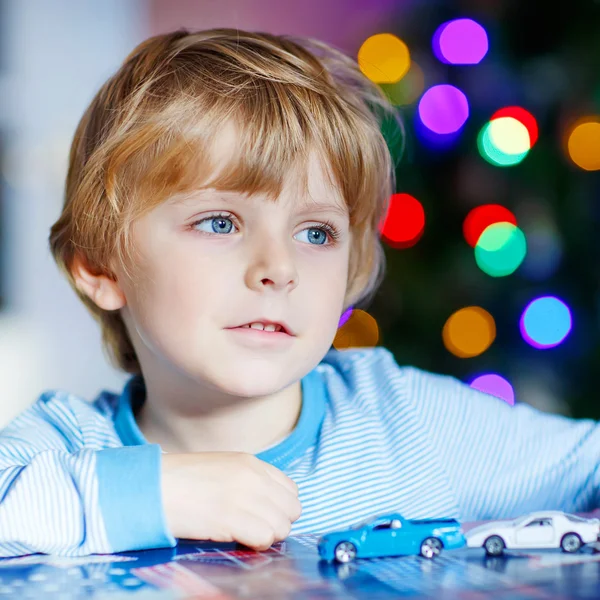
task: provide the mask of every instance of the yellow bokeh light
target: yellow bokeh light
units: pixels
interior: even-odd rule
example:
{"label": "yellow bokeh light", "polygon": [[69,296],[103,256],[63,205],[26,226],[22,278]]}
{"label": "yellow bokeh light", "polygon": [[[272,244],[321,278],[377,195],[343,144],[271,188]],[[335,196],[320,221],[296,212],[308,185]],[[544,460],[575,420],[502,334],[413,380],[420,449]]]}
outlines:
{"label": "yellow bokeh light", "polygon": [[371,36],[363,43],[358,52],[358,63],[363,74],[375,83],[397,83],[408,72],[411,62],[408,47],[402,40],[391,34],[384,33]]}
{"label": "yellow bokeh light", "polygon": [[338,350],[346,349],[354,347],[373,347],[377,345],[379,338],[379,329],[376,320],[368,313],[359,309],[355,309],[346,323],[341,327],[338,330],[333,343],[334,348]]}
{"label": "yellow bokeh light", "polygon": [[442,334],[444,344],[448,351],[461,358],[467,358],[479,355],[486,351],[493,342],[496,336],[496,328],[494,318],[481,307],[473,306],[457,310],[445,323]]}
{"label": "yellow bokeh light", "polygon": [[600,170],[600,119],[596,118],[589,118],[584,121],[579,121],[571,130],[568,136],[567,146],[569,155],[571,159],[576,165],[585,170],[590,171]]}
{"label": "yellow bokeh light", "polygon": [[523,123],[512,117],[502,117],[492,120],[489,126],[489,133],[491,141],[498,150],[506,154],[520,154],[529,151],[531,144],[528,130]]}

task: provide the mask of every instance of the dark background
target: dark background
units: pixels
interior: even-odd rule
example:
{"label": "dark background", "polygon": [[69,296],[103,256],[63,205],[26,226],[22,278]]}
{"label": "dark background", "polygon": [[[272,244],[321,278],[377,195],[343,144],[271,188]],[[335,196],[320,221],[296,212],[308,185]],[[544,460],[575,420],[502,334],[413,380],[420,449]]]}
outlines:
{"label": "dark background", "polygon": [[[408,136],[406,149],[397,168],[398,191],[411,193],[423,203],[426,215],[425,234],[414,247],[402,250],[386,249],[389,275],[368,309],[380,326],[381,344],[393,351],[398,361],[469,380],[473,375],[488,371],[498,372],[514,384],[517,400],[540,404],[539,408],[600,419],[600,399],[597,392],[600,369],[599,314],[600,194],[600,173],[583,171],[569,161],[563,145],[567,127],[582,116],[600,114],[600,3],[589,0],[577,0],[568,3],[532,2],[440,2],[413,6],[409,18],[389,29],[407,43],[413,56],[422,57],[427,86],[450,82],[464,91],[470,102],[470,116],[456,145],[439,152],[420,142],[413,125],[417,102],[402,109]],[[521,267],[509,277],[493,278],[480,271],[462,235],[462,224],[470,208],[490,202],[502,204],[514,212],[525,234],[536,225],[535,213],[542,213],[553,221],[561,240],[561,258],[554,273],[540,279],[525,275]],[[494,167],[480,157],[475,141],[478,132],[496,109],[509,105],[520,105],[537,117],[540,139],[521,164],[505,168]],[[555,293],[570,306],[573,317],[573,331],[560,346],[540,351],[523,342],[518,325],[520,314],[531,298]],[[438,25],[446,20],[468,16],[487,28],[491,49],[480,65],[458,66],[441,64],[432,56],[430,41]],[[443,345],[441,333],[445,321],[455,310],[472,305],[482,306],[495,317],[498,337],[489,349],[478,357],[463,359],[453,356]]]}

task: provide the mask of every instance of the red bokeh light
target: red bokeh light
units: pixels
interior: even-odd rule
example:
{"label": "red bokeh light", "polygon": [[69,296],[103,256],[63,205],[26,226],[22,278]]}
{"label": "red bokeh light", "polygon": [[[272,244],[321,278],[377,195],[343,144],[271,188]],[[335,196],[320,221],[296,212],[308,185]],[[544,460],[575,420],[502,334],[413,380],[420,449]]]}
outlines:
{"label": "red bokeh light", "polygon": [[425,213],[422,205],[417,199],[407,193],[392,194],[388,211],[383,224],[380,230],[383,240],[392,247],[397,248],[407,248],[416,244],[424,233],[425,221]]}
{"label": "red bokeh light", "polygon": [[471,247],[475,247],[480,237],[487,227],[496,223],[506,222],[517,226],[517,221],[515,215],[509,210],[501,205],[493,204],[488,204],[477,207],[471,210],[465,219],[463,225],[463,233],[466,241]]}
{"label": "red bokeh light", "polygon": [[506,117],[512,117],[524,125],[528,131],[530,140],[530,148],[534,146],[538,138],[538,126],[535,117],[525,109],[517,106],[512,106],[508,107],[505,107],[495,112],[490,119],[490,121],[496,119]]}

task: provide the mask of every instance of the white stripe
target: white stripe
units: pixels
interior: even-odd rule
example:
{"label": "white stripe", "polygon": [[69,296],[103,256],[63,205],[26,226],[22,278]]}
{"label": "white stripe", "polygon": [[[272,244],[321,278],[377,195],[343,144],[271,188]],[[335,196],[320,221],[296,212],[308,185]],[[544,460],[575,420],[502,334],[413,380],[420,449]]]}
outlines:
{"label": "white stripe", "polygon": [[[573,512],[595,509],[600,497],[600,426],[593,421],[577,421],[541,413],[524,405],[511,407],[452,379],[397,365],[390,352],[379,348],[328,353],[317,369],[327,385],[328,404],[319,439],[285,471],[299,484],[304,513],[292,528],[292,533],[321,533],[352,525],[368,517],[397,510],[407,518],[454,517],[464,520],[511,517],[532,510],[552,508]],[[71,556],[111,552],[98,500],[95,451],[122,446],[113,425],[118,396],[104,391],[93,405],[63,392],[48,392],[0,433],[0,556],[13,556],[34,552],[52,552]]]}

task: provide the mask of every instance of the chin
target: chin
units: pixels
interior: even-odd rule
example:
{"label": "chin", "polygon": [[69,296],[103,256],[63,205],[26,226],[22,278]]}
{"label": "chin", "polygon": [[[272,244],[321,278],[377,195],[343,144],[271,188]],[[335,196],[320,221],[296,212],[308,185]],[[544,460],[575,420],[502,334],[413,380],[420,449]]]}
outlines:
{"label": "chin", "polygon": [[280,364],[273,360],[247,360],[220,361],[218,364],[206,365],[202,374],[198,374],[199,378],[210,381],[211,385],[229,395],[243,397],[256,397],[270,395],[283,389],[295,381],[295,369],[287,370]]}
{"label": "chin", "polygon": [[244,377],[238,372],[234,377],[230,377],[218,387],[230,395],[248,398],[267,396],[274,394],[293,382],[286,382],[282,384],[279,380],[275,380],[271,379],[267,381],[261,379],[261,375],[255,373],[255,376]]}

